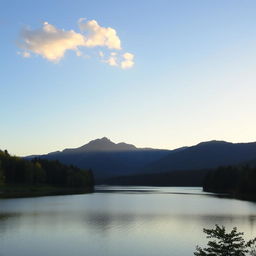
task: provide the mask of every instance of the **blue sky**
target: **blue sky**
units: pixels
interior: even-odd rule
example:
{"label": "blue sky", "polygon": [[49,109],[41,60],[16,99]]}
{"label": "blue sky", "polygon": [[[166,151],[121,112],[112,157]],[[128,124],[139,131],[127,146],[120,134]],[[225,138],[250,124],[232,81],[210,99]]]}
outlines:
{"label": "blue sky", "polygon": [[[1,82],[0,105],[1,124],[0,129],[0,147],[16,155],[38,154],[82,145],[93,139],[107,136],[115,142],[123,141],[143,147],[174,148],[214,139],[236,142],[255,141],[256,121],[255,117],[256,105],[255,101],[256,89],[255,69],[256,65],[256,19],[255,15],[256,5],[255,0],[229,0],[125,1],[25,1],[1,0],[0,9],[1,46],[0,71]],[[68,50],[58,61],[53,61],[28,49],[31,58],[23,58],[20,43],[24,38],[22,31],[27,28],[31,32],[41,30],[45,21],[59,30],[72,31],[80,34],[78,23],[79,18],[86,18],[86,22],[94,19],[103,28],[114,28],[121,41],[122,50],[110,49],[105,45],[90,47],[78,47],[84,56],[76,56],[76,51]],[[121,57],[126,52],[133,54],[133,65],[126,69],[121,69],[121,58],[119,66],[111,66],[100,58],[99,51],[109,54],[114,51]]]}

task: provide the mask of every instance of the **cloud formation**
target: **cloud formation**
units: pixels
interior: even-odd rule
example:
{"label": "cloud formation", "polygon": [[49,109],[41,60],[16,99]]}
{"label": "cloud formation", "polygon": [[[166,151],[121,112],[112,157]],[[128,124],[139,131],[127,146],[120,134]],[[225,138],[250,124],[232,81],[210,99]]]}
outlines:
{"label": "cloud formation", "polygon": [[123,59],[125,59],[121,62],[121,66],[124,70],[125,69],[133,67],[134,63],[134,56],[133,54],[126,52],[128,53],[123,54]]}
{"label": "cloud formation", "polygon": [[127,52],[120,56],[115,52],[111,52],[109,56],[106,59],[105,56],[102,52],[99,52],[99,56],[100,56],[103,62],[107,63],[111,66],[115,66],[119,67],[123,69],[128,69],[133,67],[134,65],[134,55],[130,53]]}
{"label": "cloud formation", "polygon": [[115,29],[109,27],[107,28],[99,26],[99,25],[96,20],[92,20],[85,23],[82,23],[86,20],[84,18],[80,18],[78,23],[81,31],[86,33],[85,38],[86,38],[85,42],[85,46],[90,47],[101,46],[105,46],[109,48],[110,49],[115,49],[120,50],[121,48],[121,43],[120,39],[117,34]]}
{"label": "cloud formation", "polygon": [[[70,50],[74,51],[78,57],[83,56],[82,48],[86,48],[88,50],[95,47],[101,47],[102,49],[99,53],[101,61],[113,66],[119,67],[124,69],[131,68],[134,64],[134,55],[130,53],[121,53],[121,41],[117,34],[116,30],[110,27],[101,27],[96,20],[92,20],[86,21],[83,17],[77,21],[81,32],[76,32],[72,30],[65,31],[64,29],[59,29],[45,21],[42,27],[37,29],[24,28],[21,34],[21,39],[19,46],[24,50],[20,55],[26,58],[33,56],[31,54],[37,54],[51,62],[59,62],[65,55],[66,51]],[[109,53],[110,50],[119,51]]]}
{"label": "cloud formation", "polygon": [[58,29],[52,25],[47,22],[44,22],[43,27],[39,29],[35,30],[25,29],[22,32],[22,36],[23,42],[20,46],[27,51],[30,51],[37,54],[42,56],[50,61],[54,61],[56,62],[60,60],[64,55],[67,50],[73,50],[78,51],[78,47],[84,45],[85,41],[84,37],[79,33],[74,32],[73,30],[67,31],[62,30]]}
{"label": "cloud formation", "polygon": [[117,58],[117,54],[114,52],[112,52],[108,59],[104,62],[108,63],[110,66],[118,66]]}

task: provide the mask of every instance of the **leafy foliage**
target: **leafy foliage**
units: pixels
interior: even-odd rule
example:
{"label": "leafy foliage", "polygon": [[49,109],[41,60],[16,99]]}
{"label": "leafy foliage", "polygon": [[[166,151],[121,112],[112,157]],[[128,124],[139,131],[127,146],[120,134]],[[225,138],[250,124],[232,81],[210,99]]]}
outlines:
{"label": "leafy foliage", "polygon": [[193,255],[200,256],[237,256],[256,255],[255,246],[256,238],[247,242],[243,239],[243,233],[237,231],[237,228],[233,228],[231,232],[227,233],[224,226],[215,225],[215,229],[204,229],[204,233],[207,233],[207,238],[213,240],[208,241],[208,247],[204,248],[197,246],[196,251]]}

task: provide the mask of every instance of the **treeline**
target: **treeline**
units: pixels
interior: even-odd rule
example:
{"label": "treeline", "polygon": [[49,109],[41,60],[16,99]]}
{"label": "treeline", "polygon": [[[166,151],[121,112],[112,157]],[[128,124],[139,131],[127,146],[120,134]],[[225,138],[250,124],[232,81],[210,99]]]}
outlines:
{"label": "treeline", "polygon": [[208,173],[205,178],[203,187],[204,191],[213,192],[223,193],[227,193],[236,196],[243,196],[247,197],[248,196],[256,199],[256,166],[244,165],[242,166],[230,166],[220,167],[216,169],[209,172]]}
{"label": "treeline", "polygon": [[131,175],[127,176],[120,176],[107,179],[103,179],[98,181],[99,184],[118,185],[122,185],[145,186],[202,186],[205,177],[207,173],[207,170],[179,170],[177,171],[173,171],[160,173]]}
{"label": "treeline", "polygon": [[40,185],[44,184],[63,187],[77,188],[81,188],[92,187],[94,183],[93,175],[90,170],[82,170],[78,168],[71,165],[68,166],[63,164],[58,161],[54,161],[43,159],[36,158],[31,160],[26,160],[19,157],[9,155],[7,151],[0,151],[0,184],[17,184],[36,185]]}

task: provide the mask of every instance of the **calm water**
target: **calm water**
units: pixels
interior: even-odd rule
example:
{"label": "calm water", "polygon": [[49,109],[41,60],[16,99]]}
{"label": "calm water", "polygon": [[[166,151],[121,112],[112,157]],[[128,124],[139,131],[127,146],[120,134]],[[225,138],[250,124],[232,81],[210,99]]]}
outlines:
{"label": "calm water", "polygon": [[201,192],[201,188],[162,188],[140,187],[99,187],[95,194],[18,199],[10,199],[0,200],[0,256],[7,256],[129,256],[133,255],[140,256],[181,256],[192,255],[197,244],[204,245],[204,236],[202,232],[202,228],[211,228],[216,223],[224,225],[228,228],[235,226],[249,238],[256,235],[256,204],[244,201],[218,198]]}

